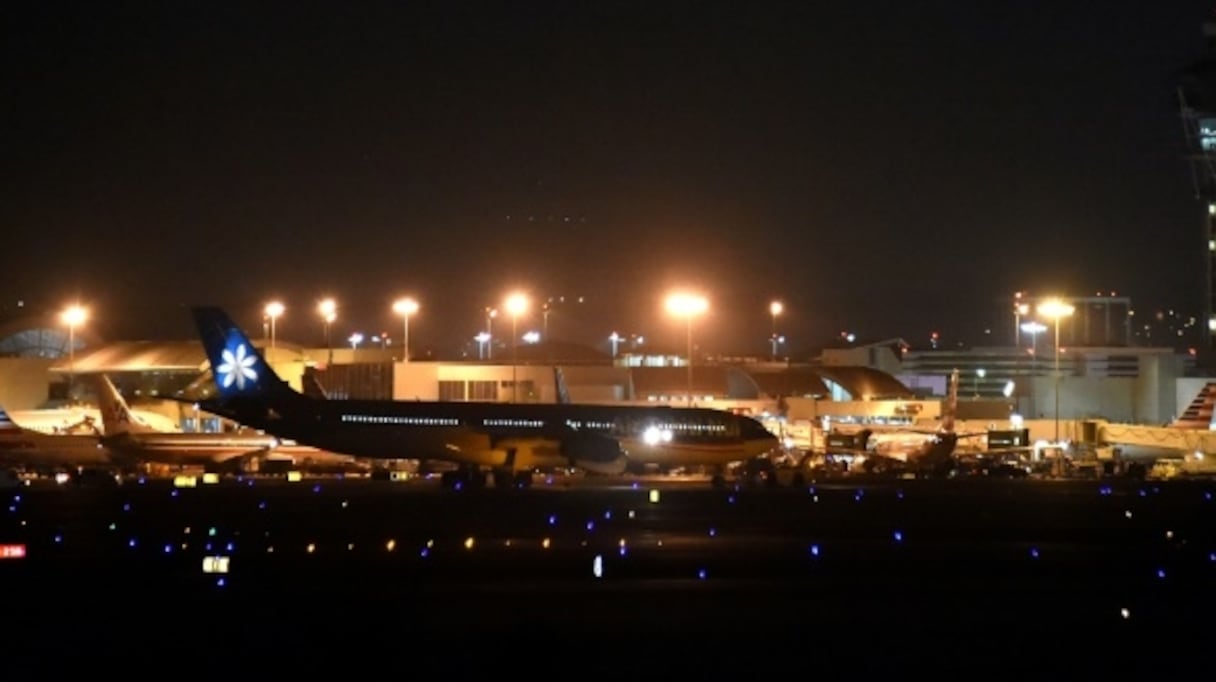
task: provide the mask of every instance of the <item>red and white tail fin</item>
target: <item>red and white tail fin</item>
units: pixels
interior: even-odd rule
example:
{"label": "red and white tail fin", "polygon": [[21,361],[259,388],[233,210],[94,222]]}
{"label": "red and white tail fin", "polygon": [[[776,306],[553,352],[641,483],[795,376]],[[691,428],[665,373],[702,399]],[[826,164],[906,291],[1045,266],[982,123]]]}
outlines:
{"label": "red and white tail fin", "polygon": [[947,390],[947,396],[943,411],[940,431],[947,433],[953,433],[955,429],[955,421],[957,413],[958,392],[959,380],[959,371],[956,367],[951,373]]}
{"label": "red and white tail fin", "polygon": [[1177,428],[1185,428],[1211,430],[1213,426],[1213,416],[1216,405],[1216,382],[1207,382],[1180,417],[1173,421],[1170,426]]}

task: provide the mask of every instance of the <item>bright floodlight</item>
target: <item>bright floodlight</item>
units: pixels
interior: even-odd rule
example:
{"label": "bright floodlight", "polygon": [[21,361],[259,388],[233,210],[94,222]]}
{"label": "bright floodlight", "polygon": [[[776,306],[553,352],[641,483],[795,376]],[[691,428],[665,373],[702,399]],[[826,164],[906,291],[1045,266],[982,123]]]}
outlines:
{"label": "bright floodlight", "polygon": [[61,314],[61,318],[62,322],[70,327],[74,327],[78,326],[87,320],[88,316],[88,311],[78,304],[74,304],[67,307]]}
{"label": "bright floodlight", "polygon": [[783,304],[779,301],[773,301],[770,305],[770,312],[773,317],[780,315],[783,311]]}
{"label": "bright floodlight", "polygon": [[1059,299],[1050,299],[1038,305],[1036,310],[1039,314],[1052,319],[1057,319],[1068,316],[1073,314],[1075,310],[1074,306]]}
{"label": "bright floodlight", "polygon": [[510,315],[517,316],[525,312],[528,307],[528,299],[523,293],[513,293],[507,297],[505,304],[505,308]]}
{"label": "bright floodlight", "polygon": [[274,301],[267,304],[264,311],[267,316],[272,320],[282,315],[286,308],[282,302]]}
{"label": "bright floodlight", "polygon": [[396,301],[393,305],[393,311],[402,315],[411,315],[417,312],[419,308],[419,304],[413,298],[403,298]]}
{"label": "bright floodlight", "polygon": [[691,316],[705,312],[708,308],[708,302],[705,297],[698,295],[680,293],[669,295],[666,301],[667,310],[671,313],[682,316]]}

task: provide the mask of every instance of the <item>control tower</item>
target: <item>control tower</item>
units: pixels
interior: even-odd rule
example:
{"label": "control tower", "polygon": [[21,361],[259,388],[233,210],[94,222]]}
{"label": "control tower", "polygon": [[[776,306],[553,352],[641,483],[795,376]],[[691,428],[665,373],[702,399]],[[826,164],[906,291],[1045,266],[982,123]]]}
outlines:
{"label": "control tower", "polygon": [[1191,172],[1195,197],[1202,205],[1202,214],[1199,224],[1203,246],[1205,250],[1203,292],[1204,315],[1202,364],[1211,366],[1216,353],[1216,20],[1210,20],[1202,26],[1204,52],[1197,61],[1180,73],[1177,83],[1177,95],[1186,141],[1186,153]]}

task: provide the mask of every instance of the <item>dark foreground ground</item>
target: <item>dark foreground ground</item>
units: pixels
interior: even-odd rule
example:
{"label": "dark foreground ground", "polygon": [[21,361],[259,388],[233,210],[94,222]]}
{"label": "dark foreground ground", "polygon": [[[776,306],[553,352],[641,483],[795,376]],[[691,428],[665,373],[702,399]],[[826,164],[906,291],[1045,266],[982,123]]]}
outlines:
{"label": "dark foreground ground", "polygon": [[[111,488],[45,484],[0,494],[5,503],[0,542],[26,544],[27,557],[0,561],[4,597],[1,670],[58,680],[81,664],[98,670],[167,675],[340,672],[344,678],[521,675],[549,678],[734,678],[756,674],[841,678],[923,674],[941,678],[1214,679],[1216,667],[1208,650],[1216,619],[1216,484],[1203,482],[973,480],[714,490],[707,485],[651,481],[613,485],[570,480],[523,490],[449,491],[427,482],[313,480],[291,483],[261,479],[176,490],[169,481],[133,481]],[[207,556],[228,556],[227,574],[203,572]]]}

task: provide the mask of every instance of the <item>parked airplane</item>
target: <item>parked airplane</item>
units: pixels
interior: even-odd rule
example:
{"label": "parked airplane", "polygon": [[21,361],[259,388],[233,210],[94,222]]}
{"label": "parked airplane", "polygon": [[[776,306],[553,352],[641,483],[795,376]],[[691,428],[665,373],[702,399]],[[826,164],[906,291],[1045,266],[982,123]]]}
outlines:
{"label": "parked airplane", "polygon": [[[8,417],[20,427],[50,435],[71,434],[101,434],[102,428],[100,410],[93,407],[71,406],[73,407],[20,410],[8,410]],[[170,418],[149,411],[132,410],[135,419],[156,426],[159,430],[168,431],[178,430]]]}
{"label": "parked airplane", "polygon": [[[936,430],[896,429],[879,434],[869,429],[858,431],[855,447],[829,448],[829,453],[857,455],[864,458],[862,465],[864,471],[876,473],[911,473],[934,476],[947,475],[959,468],[959,460],[956,451],[960,440],[976,438],[988,435],[988,431],[960,432],[955,430],[958,400],[959,373],[956,368],[951,374],[940,426]],[[1029,452],[1033,446],[990,449],[983,452],[985,456],[994,457],[1000,455]]]}
{"label": "parked airplane", "polygon": [[135,419],[124,398],[107,376],[97,375],[97,389],[105,434],[101,439],[118,458],[132,463],[206,466],[246,470],[265,463],[277,461],[304,467],[333,467],[338,465],[355,466],[354,458],[325,452],[306,446],[284,442],[275,436],[251,430],[219,433],[193,432],[163,432]]}
{"label": "parked airplane", "polygon": [[221,309],[200,306],[191,311],[211,366],[218,397],[199,402],[201,409],[279,436],[334,452],[375,459],[432,459],[460,464],[458,471],[444,473],[447,484],[484,482],[483,467],[527,486],[535,469],[571,465],[596,473],[622,473],[630,455],[676,465],[721,465],[765,454],[777,446],[777,439],[756,420],[721,410],[657,406],[370,400],[319,400],[294,390],[273,372],[247,337]]}
{"label": "parked airplane", "polygon": [[98,433],[52,435],[20,427],[12,421],[7,412],[0,408],[0,462],[7,466],[38,469],[45,468],[110,465],[112,453],[102,444]]}

